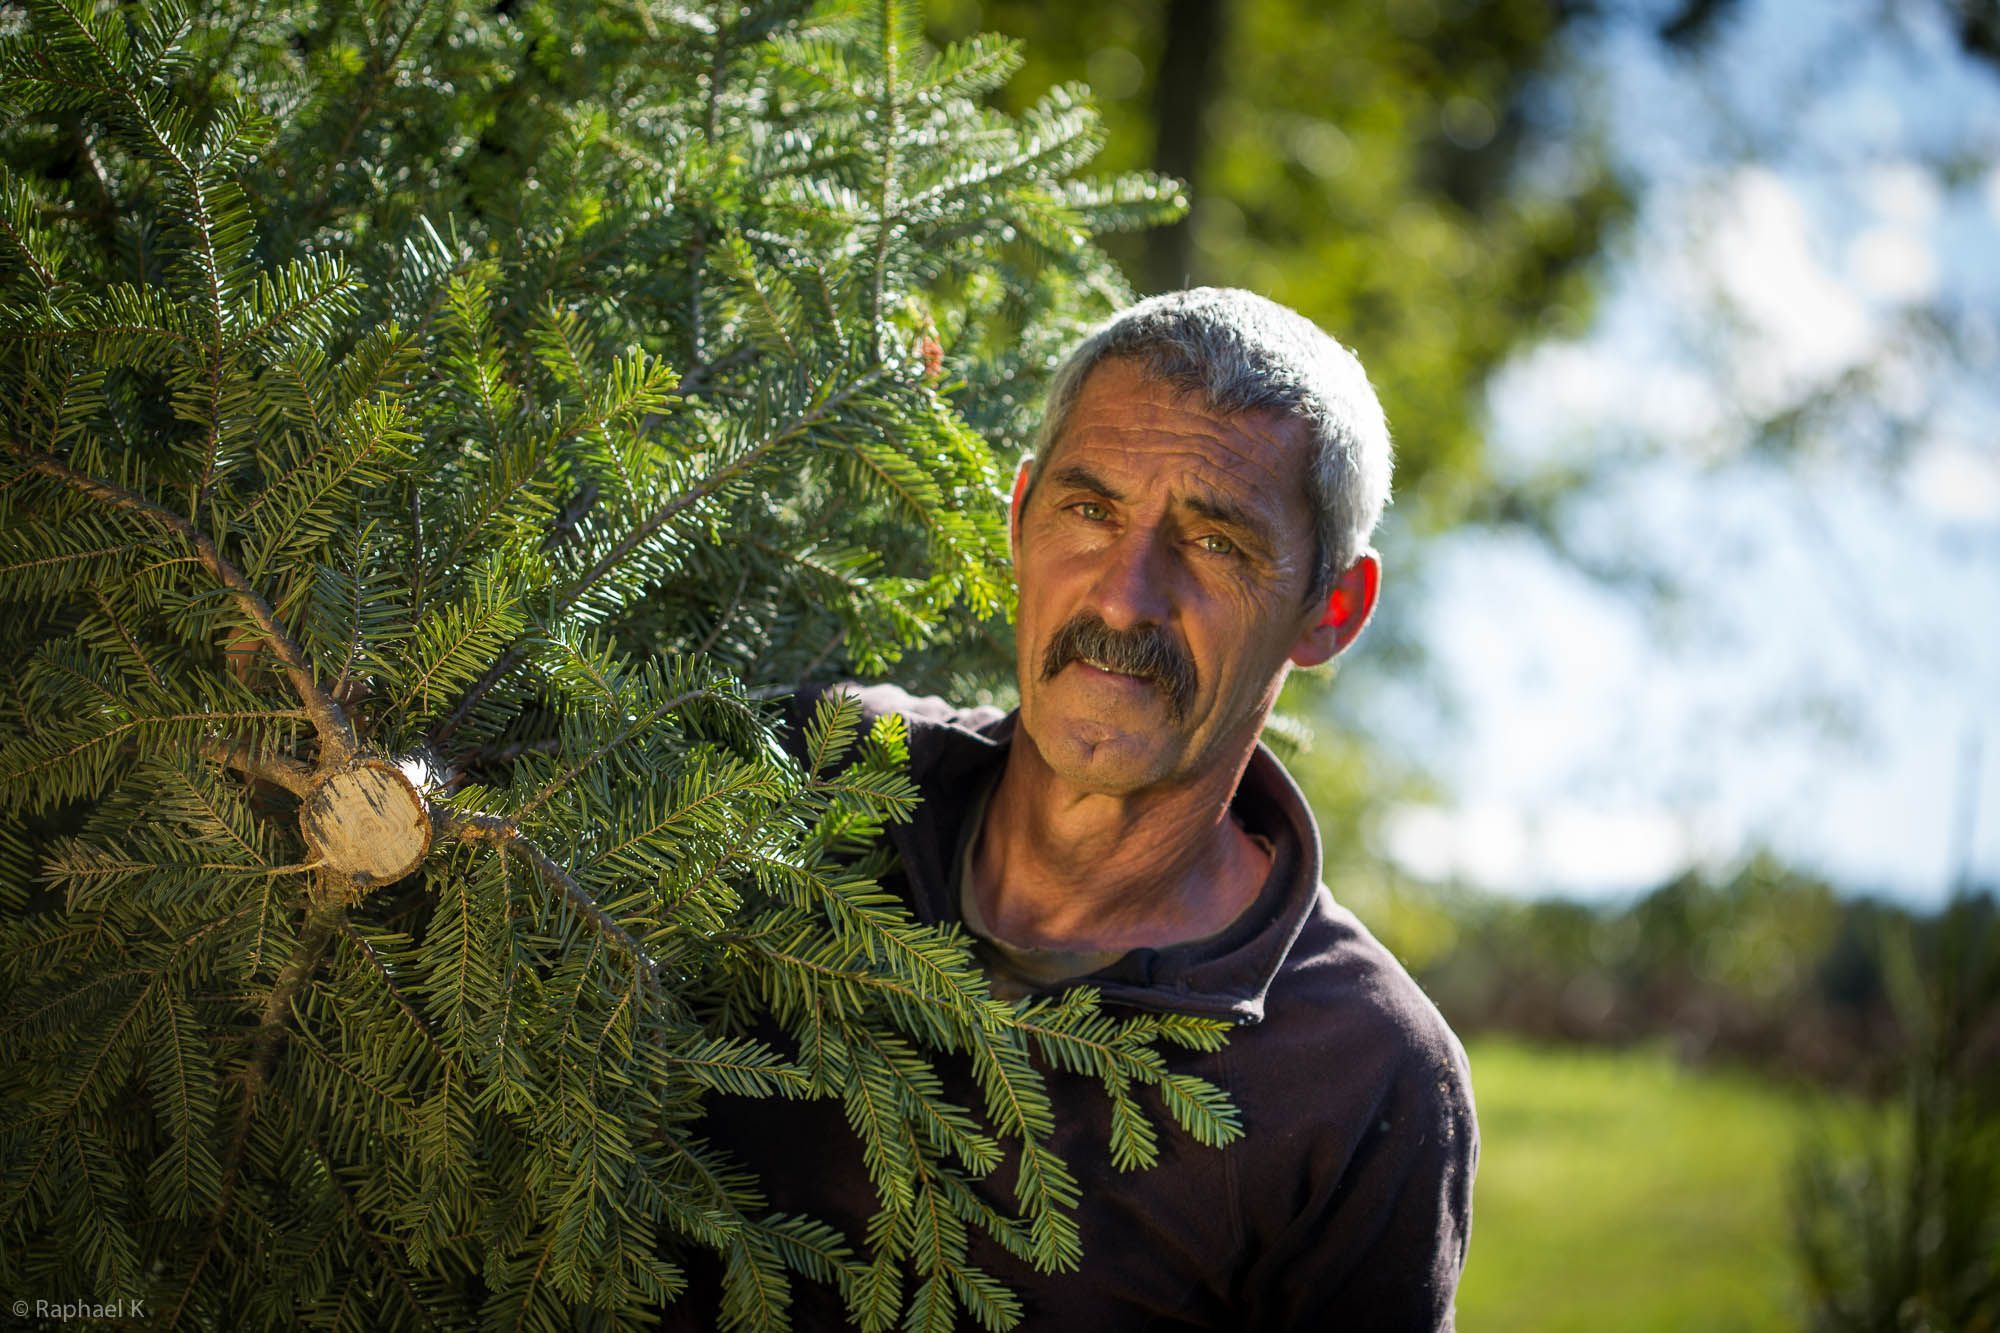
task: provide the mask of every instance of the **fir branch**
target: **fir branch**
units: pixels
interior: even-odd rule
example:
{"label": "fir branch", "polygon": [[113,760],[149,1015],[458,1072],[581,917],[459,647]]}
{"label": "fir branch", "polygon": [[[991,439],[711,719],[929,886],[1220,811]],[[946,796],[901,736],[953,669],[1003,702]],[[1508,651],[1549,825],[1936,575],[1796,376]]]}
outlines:
{"label": "fir branch", "polygon": [[100,343],[108,337],[121,335],[192,347],[197,345],[182,332],[161,326],[114,320],[110,321],[94,321],[86,325],[59,327],[41,327],[10,329],[0,332],[0,341],[15,343]]}
{"label": "fir branch", "polygon": [[59,566],[69,566],[99,557],[121,555],[147,549],[152,545],[151,539],[140,539],[134,541],[96,547],[74,552],[60,552],[46,557],[29,559],[0,565],[0,577],[8,577],[34,570]]}
{"label": "fir branch", "polygon": [[[746,342],[711,360],[693,362],[681,377],[678,392],[683,399],[702,397],[709,392],[710,382],[723,380],[729,373],[758,358],[763,353],[755,344]],[[650,414],[641,421],[641,432],[650,431],[664,414]]]}
{"label": "fir branch", "polygon": [[660,718],[699,698],[716,697],[716,692],[709,688],[698,688],[682,692],[660,702],[631,720],[616,733],[579,758],[561,775],[548,781],[517,809],[512,818],[517,823],[538,809],[557,793],[595,765],[610,752],[637,737],[642,731]]}
{"label": "fir branch", "polygon": [[[266,373],[274,380],[283,379],[285,389],[297,391],[295,405],[304,408],[302,424],[308,437],[317,442],[293,461],[279,476],[261,478],[261,489],[240,509],[238,522],[247,526],[275,491],[281,490],[290,476],[317,465],[320,458],[344,443],[333,422],[325,417],[327,406],[321,401],[325,390],[312,382],[300,355],[294,354],[267,368]],[[296,413],[287,413],[297,419]]]}
{"label": "fir branch", "polygon": [[[8,1045],[24,1039],[44,1013],[56,1009],[69,1000],[78,999],[131,976],[160,976],[177,963],[183,954],[214,932],[235,922],[249,910],[247,904],[211,920],[178,942],[169,958],[156,969],[137,967],[95,974],[77,990],[63,993],[36,1008],[13,1016],[0,1030],[0,1045]],[[85,923],[73,929],[42,937],[33,947],[37,952],[58,949],[75,939],[88,942],[81,952],[86,959],[96,951],[91,946],[114,935],[113,922],[101,915],[93,914]],[[114,941],[118,949],[127,947],[126,941],[121,936]],[[35,1119],[49,1118],[39,1114]]]}
{"label": "fir branch", "polygon": [[875,213],[876,231],[871,277],[869,317],[875,331],[877,359],[883,357],[883,304],[888,264],[888,254],[899,169],[897,152],[902,131],[901,79],[898,19],[895,0],[880,0],[879,20],[881,28],[879,58],[881,62],[881,94],[877,109],[883,126],[879,142],[880,165]]}
{"label": "fir branch", "polygon": [[[902,738],[870,739],[859,775],[800,771],[746,701],[785,692],[708,681],[711,650],[760,680],[881,661],[900,646],[977,644],[945,611],[994,601],[979,556],[998,548],[971,509],[990,477],[952,402],[883,388],[904,303],[922,298],[956,347],[1012,346],[963,363],[979,384],[1047,362],[1055,339],[1119,286],[1086,234],[1145,200],[1067,190],[1056,180],[1094,146],[1088,115],[1058,98],[1024,125],[973,105],[1017,63],[1006,45],[973,43],[933,59],[912,2],[864,0],[861,20],[796,4],[674,13],[682,38],[578,9],[575,49],[549,68],[485,9],[407,0],[312,19],[303,61],[284,48],[293,25],[237,13],[193,21],[177,0],[37,0],[8,81],[58,137],[0,190],[0,246],[14,268],[0,344],[29,386],[0,464],[0,591],[31,605],[0,787],[80,820],[0,823],[0,898],[15,906],[37,881],[62,928],[17,922],[2,970],[33,1012],[0,1016],[0,1050],[70,1052],[28,1089],[0,1199],[0,1227],[65,1272],[152,1283],[180,1323],[643,1324],[684,1287],[660,1241],[722,1254],[724,1325],[783,1324],[791,1272],[833,1282],[863,1327],[924,1326],[1011,1324],[1019,1305],[966,1255],[973,1230],[1038,1268],[1069,1262],[1075,1189],[1040,1123],[1047,1066],[1096,1075],[1127,1094],[1169,1075],[1150,1045],[1205,1035],[992,1002],[950,934],[915,924],[878,881],[887,850],[863,851],[908,804]],[[289,800],[371,740],[399,752],[436,735],[446,791],[533,751],[506,816],[432,808],[434,831],[473,844],[364,906],[292,840]],[[854,1082],[878,1151],[899,1159],[907,1204],[872,1227],[860,1262],[825,1223],[765,1216],[754,1169],[691,1137],[714,1094],[838,1096]],[[1161,1097],[1207,1141],[1230,1132],[1219,1093],[1186,1080],[1114,1107],[1113,1156],[1138,1165]],[[373,175],[352,170],[356,153],[377,163],[428,242],[386,246]],[[1021,1139],[1017,1223],[972,1189]],[[985,1101],[947,1101],[935,1064],[970,1049]],[[666,423],[659,358],[683,364],[696,425]],[[1018,431],[1027,398],[1011,391],[974,410],[983,428]],[[742,1038],[762,1008],[793,1036],[797,1056]],[[366,294],[310,253],[337,230]],[[693,669],[630,670],[666,645],[697,646]],[[546,188],[524,196],[466,155],[507,161]],[[448,247],[419,220],[456,212],[468,230]],[[631,348],[600,380],[591,341]],[[541,303],[556,311],[541,343],[519,318]],[[246,654],[289,682],[242,681]],[[354,1027],[340,1000],[358,996],[376,1019]],[[408,416],[369,419],[387,388]]]}
{"label": "fir branch", "polygon": [[[711,495],[780,448],[813,427],[824,423],[840,408],[882,377],[882,369],[872,368],[841,389],[831,393],[743,455],[707,476],[702,482],[673,497],[623,537],[571,586],[558,596],[548,615],[557,620],[575,606],[600,580],[678,514]],[[511,646],[472,685],[430,735],[433,744],[440,744],[457,731],[483,697],[525,659],[531,647],[524,639]]]}
{"label": "fir branch", "polygon": [[551,1227],[548,1238],[528,1282],[521,1301],[516,1325],[525,1327],[532,1308],[536,1292],[541,1283],[542,1276],[554,1251],[559,1235],[555,1229]]}
{"label": "fir branch", "polygon": [[764,959],[822,979],[830,985],[843,983],[860,989],[877,991],[909,1003],[913,1008],[932,1010],[953,1031],[962,1031],[973,1026],[962,1012],[946,1001],[868,969],[835,966],[812,958],[795,949],[770,943],[761,932],[745,933],[730,932],[716,936],[720,942],[744,945]]}
{"label": "fir branch", "polygon": [[[763,796],[772,789],[772,780],[767,771],[754,764],[741,764],[729,770],[712,787],[701,781],[690,785],[687,799],[654,816],[649,801],[644,822],[595,855],[599,862],[610,862],[644,842],[687,821],[710,804],[720,802],[726,809],[728,802],[747,793]],[[742,842],[732,842],[722,859],[727,861],[729,853],[755,837],[770,816],[766,814],[743,830]]]}
{"label": "fir branch", "polygon": [[98,206],[93,212],[93,219],[108,233],[115,219],[123,215],[124,208],[111,187],[110,177],[97,150],[95,135],[80,126],[76,135],[76,155],[83,165],[85,173],[97,189],[100,199]]}
{"label": "fir branch", "polygon": [[1207,1081],[1193,1075],[1171,1075],[1159,1085],[1164,1101],[1172,1115],[1196,1141],[1213,1148],[1221,1148],[1241,1137],[1243,1132],[1239,1113],[1222,1092]]}
{"label": "fir branch", "polygon": [[332,316],[341,310],[340,299],[360,290],[361,285],[338,256],[313,256],[287,264],[274,276],[260,276],[249,312],[257,317],[255,323],[238,330],[233,341],[247,346],[277,331],[308,329],[323,333],[331,332]]}
{"label": "fir branch", "polygon": [[[706,218],[696,213],[689,252],[690,295],[689,302],[690,343],[695,360],[699,362],[706,360],[706,349],[702,287],[708,234]],[[730,30],[727,20],[717,22],[714,45],[709,63],[703,124],[704,141],[712,148],[716,145],[719,133],[722,79],[727,67]]]}
{"label": "fir branch", "polygon": [[186,518],[120,486],[83,475],[52,456],[27,450],[9,441],[9,447],[31,471],[47,476],[94,500],[135,514],[191,545],[198,560],[259,627],[267,646],[275,655],[314,724],[320,745],[322,766],[333,767],[343,764],[354,755],[358,741],[342,708],[320,688],[303,653],[279,621],[271,606],[199,528]]}
{"label": "fir branch", "polygon": [[463,601],[441,604],[417,625],[408,667],[414,674],[396,694],[397,707],[410,705],[428,712],[433,689],[442,695],[471,675],[477,661],[484,660],[500,645],[512,640],[524,623],[518,609],[518,594],[505,574],[497,571],[475,583]]}
{"label": "fir branch", "polygon": [[[739,835],[726,843],[721,853],[696,882],[661,898],[658,916],[663,920],[670,920],[686,902],[698,901],[711,884],[718,883],[722,874],[745,848],[752,847],[767,825],[783,813],[785,807],[773,806],[740,831]],[[626,844],[620,843],[613,851],[621,851]],[[627,844],[635,839],[626,839]]]}
{"label": "fir branch", "polygon": [[[196,170],[160,121],[157,111],[144,100],[125,76],[130,72],[118,54],[107,49],[79,6],[57,4],[44,7],[43,15],[58,14],[72,27],[69,35],[88,47],[100,74],[111,81],[82,86],[58,77],[57,70],[40,70],[40,77],[53,85],[75,87],[107,96],[123,105],[151,148],[168,160],[183,178],[193,184],[198,178]],[[92,152],[91,166],[101,185],[108,175]]]}
{"label": "fir branch", "polygon": [[[420,22],[433,8],[428,4],[412,4],[410,17],[385,57],[379,42],[371,40],[367,88],[363,95],[350,101],[353,110],[337,148],[323,160],[327,170],[336,172],[351,162],[351,151],[358,136],[368,124],[384,92],[391,84],[404,48],[414,34]],[[294,231],[301,236],[309,236],[330,214],[335,181],[329,178],[313,201],[303,211]]]}
{"label": "fir branch", "polygon": [[553,455],[555,446],[594,433],[622,419],[652,420],[662,415],[668,398],[677,394],[680,376],[658,358],[641,353],[613,361],[606,381],[599,385],[581,384],[577,387],[585,393],[585,409],[565,423],[558,420],[559,430],[541,446]]}
{"label": "fir branch", "polygon": [[933,1070],[902,1040],[873,1032],[864,1027],[848,1027],[849,1040],[874,1051],[902,1094],[901,1100],[934,1143],[951,1152],[974,1175],[986,1176],[999,1166],[1001,1155],[997,1144],[979,1128],[961,1106],[941,1102],[941,1086]]}
{"label": "fir branch", "polygon": [[230,1215],[260,1098],[268,1089],[290,1026],[293,1002],[316,975],[340,916],[337,908],[330,911],[314,910],[308,917],[293,954],[266,997],[251,1060],[241,1073],[242,1101],[235,1128],[225,1152],[219,1198],[211,1217],[205,1240],[191,1266],[189,1276],[167,1325],[178,1327]]}
{"label": "fir branch", "polygon": [[221,383],[226,317],[224,313],[221,268],[215,246],[216,219],[212,217],[202,175],[155,108],[133,83],[125,61],[105,46],[84,15],[62,4],[49,7],[71,25],[71,35],[88,47],[106,81],[94,89],[120,102],[150,148],[171,164],[184,183],[195,208],[188,220],[195,237],[198,265],[207,284],[209,341],[205,349],[209,399],[207,454],[194,509],[199,513],[211,482],[219,441]]}
{"label": "fir branch", "polygon": [[164,724],[199,725],[234,721],[267,720],[307,716],[298,710],[244,710],[226,712],[204,711],[142,715],[85,738],[57,753],[49,754],[0,774],[0,788],[16,783],[23,779],[57,769],[93,748],[107,744],[138,728]]}
{"label": "fir branch", "polygon": [[[843,626],[837,630],[816,652],[799,673],[801,680],[808,680],[831,656],[847,637],[847,629]],[[779,693],[790,693],[793,687],[786,686]]]}
{"label": "fir branch", "polygon": [[738,582],[728,605],[718,613],[713,627],[694,650],[695,656],[704,656],[709,653],[730,623],[740,605],[750,577],[751,566],[746,560],[739,575]]}
{"label": "fir branch", "polygon": [[431,1311],[381,1238],[366,1221],[349,1190],[341,1183],[341,1174],[334,1159],[308,1126],[310,1121],[290,1098],[278,1092],[277,1097],[292,1113],[293,1120],[299,1125],[307,1144],[319,1159],[323,1169],[319,1174],[332,1190],[350,1224],[351,1233],[359,1235],[366,1240],[381,1266],[401,1290],[407,1302],[405,1309],[419,1313],[428,1329],[440,1327],[431,1317]]}
{"label": "fir branch", "polygon": [[524,739],[502,744],[477,747],[457,755],[457,763],[464,768],[507,765],[527,754],[558,755],[563,749],[561,738],[553,736],[545,736],[532,739]]}
{"label": "fir branch", "polygon": [[[18,257],[29,266],[38,286],[43,289],[52,289],[59,285],[56,275],[46,265],[29,238],[16,229],[10,216],[12,208],[0,208],[0,229],[12,243]],[[9,186],[14,183],[10,176],[0,176]],[[29,195],[30,201],[40,203]],[[27,195],[24,186],[21,193]]]}
{"label": "fir branch", "polygon": [[[422,1110],[399,1070],[381,1071],[367,1065],[368,1052],[334,1049],[309,1027],[303,1025],[291,1035],[296,1058],[303,1064],[309,1062],[363,1095],[393,1124],[398,1135],[406,1133],[420,1120]],[[340,1046],[347,1047],[352,1044],[340,1040],[341,1033],[329,1033]]]}
{"label": "fir branch", "polygon": [[206,1145],[215,1099],[213,1076],[192,1005],[184,995],[163,995],[156,1009],[160,1022],[151,1054],[151,1076],[165,1106],[171,1133],[169,1148],[177,1188],[169,1211],[180,1215],[207,1181],[205,1168],[214,1166]]}
{"label": "fir branch", "polygon": [[340,932],[377,974],[391,997],[410,1020],[433,1053],[446,1068],[462,1075],[457,1062],[438,1040],[429,1022],[404,994],[385,964],[367,939],[356,930],[352,923],[343,917],[337,924]]}
{"label": "fir branch", "polygon": [[210,343],[204,350],[208,385],[208,409],[204,424],[206,432],[206,452],[200,481],[190,513],[191,519],[205,508],[210,488],[213,483],[220,442],[224,339],[227,319],[223,306],[222,279],[214,242],[215,220],[211,217],[207,195],[198,174],[190,177],[193,197],[196,203],[195,230],[200,246],[201,272],[207,284],[209,303]]}
{"label": "fir branch", "polygon": [[[60,1126],[67,1123],[84,1101],[106,1059],[111,1057],[126,1028],[146,1009],[156,986],[161,984],[171,960],[159,968],[150,970],[150,979],[117,1020],[107,1036],[91,1042],[97,1050],[89,1065],[74,1077],[74,1088],[65,1104],[58,1109],[39,1112],[27,1118],[31,1121],[44,1120],[53,1122],[59,1129],[52,1129],[41,1153],[32,1164],[17,1173],[10,1167],[8,1192],[0,1195],[0,1219],[12,1223],[14,1205],[26,1200],[56,1145]],[[133,975],[148,975],[148,969],[129,969],[116,974],[120,979]]]}
{"label": "fir branch", "polygon": [[778,1052],[749,1038],[708,1038],[662,1053],[666,1064],[686,1070],[690,1076],[709,1087],[735,1096],[764,1097],[778,1091],[794,1096],[805,1095],[810,1086],[807,1076]]}
{"label": "fir branch", "polygon": [[[368,533],[365,529],[361,541],[357,543],[357,553],[350,580],[352,593],[347,605],[349,632],[346,636],[345,653],[330,693],[338,700],[346,697],[355,668],[364,646],[363,626],[364,622],[365,583],[363,573],[364,561],[361,556]],[[413,623],[418,619],[413,615]]]}
{"label": "fir branch", "polygon": [[642,943],[567,872],[521,832],[512,820],[485,814],[439,810],[437,831],[470,842],[486,842],[524,861],[550,883],[559,887],[574,907],[597,927],[610,943],[626,952],[634,961],[650,993],[659,994],[659,965]]}
{"label": "fir branch", "polygon": [[93,592],[94,599],[130,654],[141,666],[149,682],[156,691],[164,691],[164,684],[150,658],[127,628],[100,588],[95,588]]}
{"label": "fir branch", "polygon": [[409,489],[410,549],[415,556],[411,563],[411,580],[410,619],[413,624],[420,619],[425,608],[426,594],[425,563],[422,557],[425,546],[425,534],[422,512],[422,487],[413,481]]}
{"label": "fir branch", "polygon": [[[227,811],[221,808],[199,781],[185,768],[176,766],[168,771],[166,778],[178,785],[180,797],[189,802],[196,819],[188,821],[193,828],[203,826],[220,832],[249,858],[249,866],[242,862],[223,863],[233,867],[249,868],[253,865],[258,871],[269,872],[274,868],[262,849],[257,846],[231,822]],[[178,810],[168,807],[181,820],[190,812],[188,806]]]}
{"label": "fir branch", "polygon": [[763,335],[752,342],[769,342],[768,350],[795,362],[800,359],[800,350],[789,327],[796,317],[796,299],[787,302],[783,287],[776,289],[760,270],[760,264],[746,241],[739,237],[732,237],[719,253],[728,274],[750,299],[751,325]]}

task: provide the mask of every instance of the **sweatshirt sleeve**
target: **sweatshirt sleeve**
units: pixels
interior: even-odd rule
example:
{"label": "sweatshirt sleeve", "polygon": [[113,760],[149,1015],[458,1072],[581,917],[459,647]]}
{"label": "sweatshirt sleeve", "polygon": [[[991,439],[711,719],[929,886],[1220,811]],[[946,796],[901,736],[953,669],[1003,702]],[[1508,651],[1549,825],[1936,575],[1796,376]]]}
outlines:
{"label": "sweatshirt sleeve", "polygon": [[1466,1058],[1456,1039],[1439,1024],[1437,1033],[1406,1052],[1342,1170],[1308,1186],[1308,1204],[1257,1260],[1247,1294],[1252,1305],[1246,1327],[1271,1331],[1340,1330],[1344,1333],[1446,1333],[1453,1328],[1455,1292],[1467,1250],[1478,1143]]}

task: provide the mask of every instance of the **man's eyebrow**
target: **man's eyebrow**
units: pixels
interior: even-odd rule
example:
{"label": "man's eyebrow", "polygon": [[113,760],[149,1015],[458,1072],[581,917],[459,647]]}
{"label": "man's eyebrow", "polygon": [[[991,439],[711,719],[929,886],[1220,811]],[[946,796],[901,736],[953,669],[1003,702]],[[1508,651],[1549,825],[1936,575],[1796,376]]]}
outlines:
{"label": "man's eyebrow", "polygon": [[1055,471],[1052,478],[1057,484],[1094,492],[1114,501],[1122,501],[1126,497],[1097,475],[1081,465],[1067,465]]}
{"label": "man's eyebrow", "polygon": [[1251,516],[1247,510],[1222,496],[1209,494],[1188,494],[1180,501],[1184,507],[1203,517],[1250,535],[1262,537],[1264,526]]}
{"label": "man's eyebrow", "polygon": [[[1266,535],[1264,525],[1239,504],[1212,491],[1186,494],[1177,502],[1184,508],[1210,521],[1226,526],[1251,539],[1261,541]],[[1125,496],[1096,473],[1078,463],[1054,469],[1051,480],[1058,485],[1093,492],[1115,502],[1123,501]]]}

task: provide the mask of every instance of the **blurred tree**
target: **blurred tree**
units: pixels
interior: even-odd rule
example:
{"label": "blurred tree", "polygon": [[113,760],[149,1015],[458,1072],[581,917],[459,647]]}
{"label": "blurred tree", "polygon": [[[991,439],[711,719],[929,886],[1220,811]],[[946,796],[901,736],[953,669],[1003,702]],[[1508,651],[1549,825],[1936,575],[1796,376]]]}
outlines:
{"label": "blurred tree", "polygon": [[1589,904],[1561,898],[1511,899],[1463,888],[1349,879],[1347,899],[1411,968],[1456,1028],[1596,1043],[1664,1039],[1690,1060],[1730,1060],[1845,1087],[1881,1093],[1894,1085],[1907,1026],[1890,1003],[1888,946],[1898,932],[1932,933],[1940,927],[1890,903],[1838,897],[1830,885],[1760,853],[1724,876],[1688,870],[1630,903]]}
{"label": "blurred tree", "polygon": [[1812,1333],[1962,1333],[2000,1328],[2000,917],[1992,897],[1961,897],[1925,929],[1900,929],[1889,938],[1897,1003],[1908,1042],[1902,1049],[1903,1087],[1896,1117],[1858,1152],[1825,1133],[1807,1143],[1794,1176],[1794,1220]]}

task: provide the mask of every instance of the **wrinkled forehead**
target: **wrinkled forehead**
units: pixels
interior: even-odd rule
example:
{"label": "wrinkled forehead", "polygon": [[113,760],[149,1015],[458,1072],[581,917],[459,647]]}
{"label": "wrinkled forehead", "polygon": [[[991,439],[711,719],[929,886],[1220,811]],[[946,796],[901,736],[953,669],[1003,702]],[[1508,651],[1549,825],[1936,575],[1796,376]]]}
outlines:
{"label": "wrinkled forehead", "polygon": [[1310,438],[1304,422],[1271,410],[1222,413],[1210,407],[1201,396],[1150,373],[1139,361],[1114,357],[1096,365],[1084,380],[1042,467],[1050,473],[1081,462],[1118,471],[1130,482],[1226,491],[1239,500],[1258,502],[1274,514],[1287,510],[1308,511],[1307,471],[1310,461]]}

